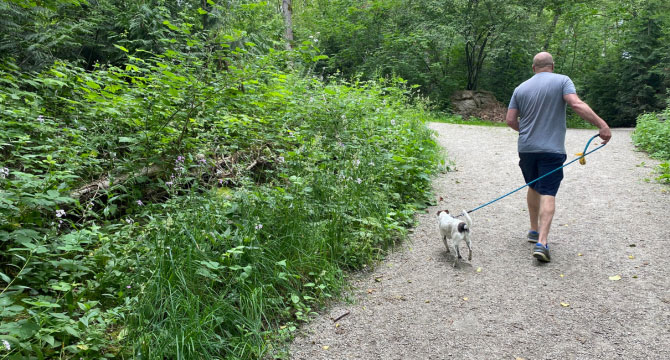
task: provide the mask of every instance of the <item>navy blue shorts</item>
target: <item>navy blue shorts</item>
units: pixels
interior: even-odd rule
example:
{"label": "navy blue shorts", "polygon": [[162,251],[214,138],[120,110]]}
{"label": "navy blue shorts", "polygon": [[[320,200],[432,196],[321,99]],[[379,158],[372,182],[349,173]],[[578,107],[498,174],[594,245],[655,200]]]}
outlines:
{"label": "navy blue shorts", "polygon": [[[548,173],[557,168],[561,167],[567,158],[567,154],[547,153],[519,153],[519,165],[522,171],[526,184]],[[554,172],[529,186],[540,194],[555,196],[557,193],[561,182],[563,178],[563,168]]]}

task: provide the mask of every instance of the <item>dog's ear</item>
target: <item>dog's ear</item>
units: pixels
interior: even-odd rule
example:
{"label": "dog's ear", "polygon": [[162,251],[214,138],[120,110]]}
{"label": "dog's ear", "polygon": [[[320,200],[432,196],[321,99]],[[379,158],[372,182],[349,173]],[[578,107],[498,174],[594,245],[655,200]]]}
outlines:
{"label": "dog's ear", "polygon": [[447,210],[439,210],[438,212],[437,210],[437,214],[438,218],[441,212],[446,212],[444,213],[449,214],[449,211]]}

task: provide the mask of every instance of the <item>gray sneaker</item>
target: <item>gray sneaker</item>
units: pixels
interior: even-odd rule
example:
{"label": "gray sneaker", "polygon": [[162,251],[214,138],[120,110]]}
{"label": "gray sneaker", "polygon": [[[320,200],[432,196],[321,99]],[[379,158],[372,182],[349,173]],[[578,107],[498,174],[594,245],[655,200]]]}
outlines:
{"label": "gray sneaker", "polygon": [[538,242],[534,247],[532,255],[537,259],[542,262],[550,262],[550,258],[548,246],[549,245],[545,246]]}
{"label": "gray sneaker", "polygon": [[536,243],[539,239],[539,234],[538,232],[533,230],[529,230],[528,232],[527,239],[528,237],[528,242]]}

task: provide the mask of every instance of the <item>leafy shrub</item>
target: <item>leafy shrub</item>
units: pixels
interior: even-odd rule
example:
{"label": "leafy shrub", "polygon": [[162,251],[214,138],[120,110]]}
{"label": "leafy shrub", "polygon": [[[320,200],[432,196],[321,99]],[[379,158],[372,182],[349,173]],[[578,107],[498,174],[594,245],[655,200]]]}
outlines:
{"label": "leafy shrub", "polygon": [[662,113],[651,113],[642,115],[637,118],[637,124],[634,132],[632,136],[634,144],[648,153],[653,158],[659,159],[665,161],[657,168],[660,174],[657,180],[664,183],[670,183],[670,146],[670,108],[666,108]]}
{"label": "leafy shrub", "polygon": [[[253,43],[232,52],[197,53],[208,46],[187,34],[182,26],[169,24],[175,36],[174,50],[187,43],[189,48],[140,58],[128,52],[126,66],[100,66],[92,72],[62,61],[39,73],[24,73],[9,60],[0,65],[0,70],[0,130],[0,281],[4,282],[0,297],[0,338],[11,346],[10,357],[170,357],[175,356],[257,358],[270,351],[270,344],[290,336],[297,323],[307,320],[314,309],[340,290],[344,269],[357,269],[382,255],[384,249],[403,237],[417,207],[424,205],[439,151],[424,123],[427,116],[421,105],[408,105],[403,81],[328,84],[284,69],[298,58],[320,60],[309,41],[292,53],[274,52],[261,56],[251,54]],[[218,68],[221,58],[229,64],[228,72]]]}
{"label": "leafy shrub", "polygon": [[401,90],[387,85],[381,87],[374,83],[329,85],[288,75],[286,82],[285,110],[265,113],[265,129],[277,127],[266,135],[291,140],[270,159],[263,184],[255,185],[257,175],[245,180],[246,185],[236,189],[215,187],[206,195],[175,201],[164,215],[153,215],[152,230],[143,232],[150,249],[136,283],[145,284],[136,312],[132,317],[135,352],[158,358],[171,353],[218,355],[222,353],[242,358],[257,358],[271,350],[266,339],[282,339],[296,329],[297,324],[306,320],[323,301],[337,294],[343,284],[343,269],[357,269],[382,255],[384,249],[403,237],[416,209],[415,202],[425,203],[432,173],[437,162],[437,147],[424,125],[422,109],[406,110]]}

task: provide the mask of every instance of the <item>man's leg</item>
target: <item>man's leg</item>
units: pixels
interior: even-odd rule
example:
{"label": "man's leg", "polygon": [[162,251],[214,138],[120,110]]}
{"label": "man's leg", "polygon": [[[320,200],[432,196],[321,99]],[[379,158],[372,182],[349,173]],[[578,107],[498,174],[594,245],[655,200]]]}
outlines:
{"label": "man's leg", "polygon": [[541,201],[540,203],[541,196],[538,192],[533,189],[529,187],[527,194],[527,201],[529,213],[530,221],[530,230],[534,231],[539,232],[539,228],[538,223],[540,215],[540,209]]}
{"label": "man's leg", "polygon": [[553,218],[555,211],[555,196],[547,195],[541,195],[540,198],[539,224],[540,228],[539,233],[539,238],[538,242],[546,246],[547,244],[547,240]]}

